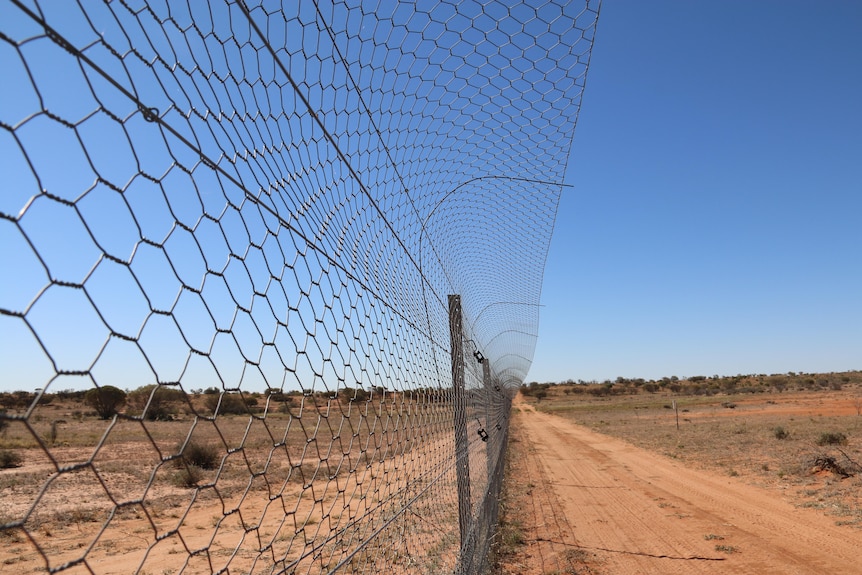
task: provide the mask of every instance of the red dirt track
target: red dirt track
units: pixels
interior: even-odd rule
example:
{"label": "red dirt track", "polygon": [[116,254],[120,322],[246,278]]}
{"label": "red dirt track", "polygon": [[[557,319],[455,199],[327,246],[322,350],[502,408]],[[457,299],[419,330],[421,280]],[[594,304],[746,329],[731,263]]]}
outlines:
{"label": "red dirt track", "polygon": [[541,548],[550,544],[556,554],[572,548],[592,554],[596,571],[607,575],[682,574],[862,574],[862,531],[835,526],[834,520],[812,509],[797,508],[779,494],[745,484],[731,477],[686,468],[680,463],[584,428],[564,419],[536,411],[519,397],[516,401],[513,425],[530,452],[527,464],[534,487],[534,497],[551,498],[551,502],[533,506],[551,516],[535,519],[541,524],[532,543],[532,555],[549,553]]}

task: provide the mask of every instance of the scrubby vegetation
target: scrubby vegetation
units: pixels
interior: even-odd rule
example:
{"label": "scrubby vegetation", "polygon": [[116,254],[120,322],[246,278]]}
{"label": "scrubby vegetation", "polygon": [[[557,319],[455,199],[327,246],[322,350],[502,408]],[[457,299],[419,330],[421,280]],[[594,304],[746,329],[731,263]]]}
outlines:
{"label": "scrubby vegetation", "polygon": [[23,463],[23,459],[21,455],[14,451],[2,449],[4,450],[0,450],[0,469],[6,469],[18,467]]}
{"label": "scrubby vegetation", "polygon": [[847,442],[847,437],[844,433],[838,432],[824,432],[819,435],[816,443],[820,446],[835,445],[845,445]]}
{"label": "scrubby vegetation", "polygon": [[[149,384],[132,390],[125,390],[109,385],[83,390],[60,390],[48,392],[17,391],[0,392],[0,433],[9,427],[11,420],[3,414],[21,415],[38,403],[35,417],[42,417],[42,406],[50,406],[56,411],[62,411],[65,417],[79,421],[91,418],[107,420],[117,415],[126,418],[138,418],[148,421],[170,421],[191,416],[222,416],[262,414],[266,410],[270,413],[290,414],[292,408],[297,408],[304,402],[311,402],[317,406],[371,402],[378,402],[401,393],[388,391],[382,386],[367,388],[345,386],[333,391],[304,392],[299,390],[266,389],[262,392],[252,391],[225,391],[216,387],[199,388],[188,391],[174,385]],[[431,402],[443,401],[451,395],[451,389],[421,389],[415,391]],[[406,392],[404,397],[410,397],[413,392]]]}
{"label": "scrubby vegetation", "polygon": [[183,451],[183,460],[190,466],[194,466],[201,469],[210,470],[215,468],[218,464],[220,457],[220,452],[216,447],[207,444],[189,443]]}
{"label": "scrubby vegetation", "polygon": [[[773,392],[781,393],[787,390],[803,391],[840,390],[849,385],[862,386],[862,371],[850,371],[834,373],[812,374],[789,372],[785,374],[755,374],[728,376],[714,375],[710,377],[698,375],[681,378],[676,376],[664,377],[657,380],[646,380],[642,378],[629,378],[619,377],[614,380],[597,381],[569,380],[558,382],[531,382],[522,386],[521,391],[524,395],[535,397],[548,389],[558,387],[567,395],[583,393],[599,397],[617,395],[629,395],[661,393],[688,396],[707,396],[737,394],[753,394]],[[862,400],[860,400],[860,413],[862,413]]]}

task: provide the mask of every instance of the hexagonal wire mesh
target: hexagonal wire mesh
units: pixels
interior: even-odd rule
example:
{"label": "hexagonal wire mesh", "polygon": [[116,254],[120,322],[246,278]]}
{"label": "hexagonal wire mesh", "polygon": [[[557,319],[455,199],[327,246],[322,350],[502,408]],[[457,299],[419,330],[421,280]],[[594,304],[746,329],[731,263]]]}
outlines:
{"label": "hexagonal wire mesh", "polygon": [[[75,573],[165,573],[478,572],[495,524],[511,392],[525,378],[534,350],[542,273],[593,42],[599,4],[562,1],[373,2],[324,0],[295,2],[92,0],[77,3],[4,0],[0,3],[0,76],[5,87],[0,108],[2,283],[3,386],[0,533],[3,564],[24,570]],[[459,294],[462,310],[450,315],[448,294]]]}

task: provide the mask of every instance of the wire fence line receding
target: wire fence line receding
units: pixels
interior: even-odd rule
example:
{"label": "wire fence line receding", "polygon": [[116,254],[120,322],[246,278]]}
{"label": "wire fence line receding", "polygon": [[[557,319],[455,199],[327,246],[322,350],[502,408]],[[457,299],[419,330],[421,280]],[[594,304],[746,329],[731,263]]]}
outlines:
{"label": "wire fence line receding", "polygon": [[106,573],[479,573],[483,568],[494,530],[512,395],[528,372],[534,350],[543,270],[583,90],[598,14],[598,3],[499,0],[447,2],[347,1],[79,1],[0,0],[0,155],[2,159],[0,205],[2,380],[0,384],[0,561],[21,572]]}

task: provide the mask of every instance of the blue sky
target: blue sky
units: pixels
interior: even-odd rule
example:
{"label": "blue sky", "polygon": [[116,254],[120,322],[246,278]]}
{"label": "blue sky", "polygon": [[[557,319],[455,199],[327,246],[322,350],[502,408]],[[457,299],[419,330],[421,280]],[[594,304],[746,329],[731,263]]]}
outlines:
{"label": "blue sky", "polygon": [[538,345],[528,381],[757,373],[844,371],[862,366],[862,2],[741,1],[703,2],[671,1],[608,1],[603,4],[583,103],[568,169],[567,182],[573,186],[564,192],[545,273]]}

